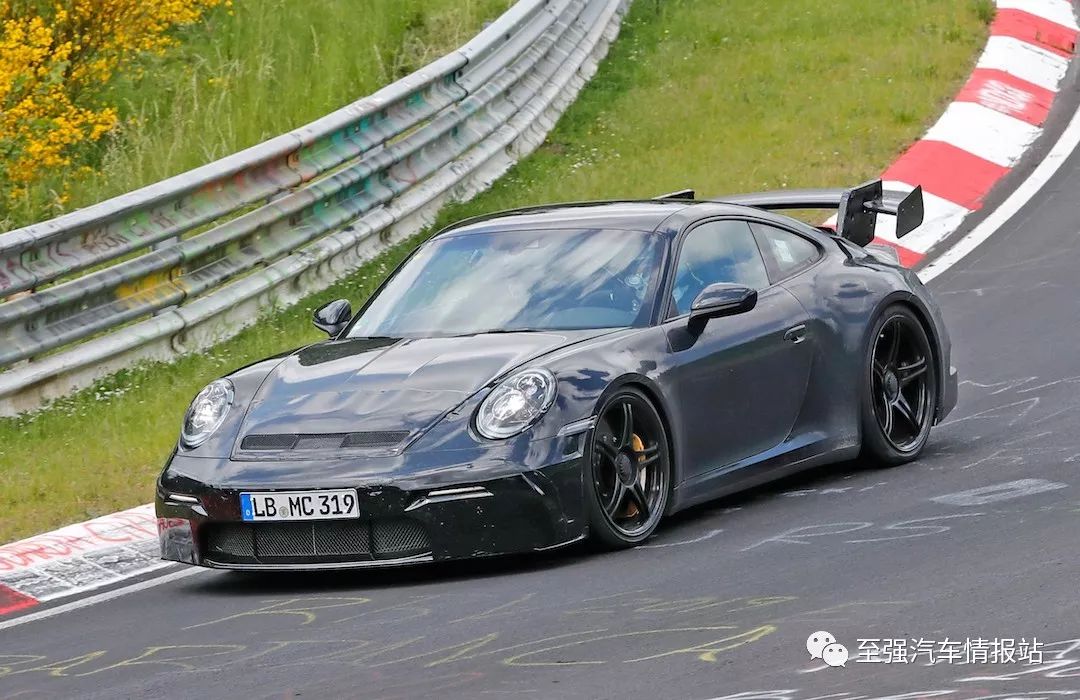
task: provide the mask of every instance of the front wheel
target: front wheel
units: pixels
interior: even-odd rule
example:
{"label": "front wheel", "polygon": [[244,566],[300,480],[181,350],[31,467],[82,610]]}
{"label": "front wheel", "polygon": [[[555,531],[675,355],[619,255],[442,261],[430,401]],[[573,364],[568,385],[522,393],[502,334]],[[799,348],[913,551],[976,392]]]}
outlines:
{"label": "front wheel", "polygon": [[609,397],[600,410],[597,424],[591,434],[586,455],[587,459],[586,490],[591,535],[596,543],[608,548],[626,548],[641,543],[654,532],[668,503],[671,470],[668,439],[661,418],[650,400],[641,392],[628,386]]}
{"label": "front wheel", "polygon": [[891,306],[875,322],[866,360],[862,406],[863,453],[870,461],[887,466],[897,465],[917,459],[926,445],[933,422],[936,406],[936,368],[929,338],[918,318],[905,306]]}

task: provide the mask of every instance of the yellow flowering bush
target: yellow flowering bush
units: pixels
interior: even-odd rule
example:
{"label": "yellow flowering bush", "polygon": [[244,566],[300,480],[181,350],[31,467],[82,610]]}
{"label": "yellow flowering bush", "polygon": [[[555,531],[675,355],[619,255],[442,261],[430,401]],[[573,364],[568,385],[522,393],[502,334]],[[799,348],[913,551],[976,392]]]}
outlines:
{"label": "yellow flowering bush", "polygon": [[138,69],[137,60],[144,54],[161,54],[176,42],[173,29],[199,21],[207,9],[221,4],[230,5],[230,0],[0,0],[0,196],[9,202],[25,193],[27,187],[48,171],[79,168],[96,143],[119,122],[116,106],[104,104],[103,89],[118,71]]}

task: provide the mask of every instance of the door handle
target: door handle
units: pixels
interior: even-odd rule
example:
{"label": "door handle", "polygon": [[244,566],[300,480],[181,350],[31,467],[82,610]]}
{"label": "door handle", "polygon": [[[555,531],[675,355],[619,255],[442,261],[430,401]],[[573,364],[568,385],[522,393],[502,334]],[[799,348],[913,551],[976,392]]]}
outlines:
{"label": "door handle", "polygon": [[784,339],[791,342],[796,345],[802,343],[806,338],[806,327],[803,323],[790,329],[784,334]]}

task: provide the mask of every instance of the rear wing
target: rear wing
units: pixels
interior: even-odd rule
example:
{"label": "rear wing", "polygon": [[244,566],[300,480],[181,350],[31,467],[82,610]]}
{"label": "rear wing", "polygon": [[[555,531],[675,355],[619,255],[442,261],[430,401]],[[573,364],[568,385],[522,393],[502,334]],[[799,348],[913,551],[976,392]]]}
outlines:
{"label": "rear wing", "polygon": [[908,193],[884,190],[881,180],[875,180],[851,189],[786,190],[736,195],[710,200],[768,210],[801,209],[824,209],[837,211],[837,235],[860,246],[868,245],[874,238],[878,213],[896,216],[896,237],[901,238],[923,224],[924,211],[921,185]]}

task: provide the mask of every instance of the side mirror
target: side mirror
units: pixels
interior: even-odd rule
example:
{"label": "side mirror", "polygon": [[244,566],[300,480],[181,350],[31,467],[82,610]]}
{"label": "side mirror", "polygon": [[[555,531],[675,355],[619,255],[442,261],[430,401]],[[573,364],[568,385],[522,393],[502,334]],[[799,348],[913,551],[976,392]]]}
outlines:
{"label": "side mirror", "polygon": [[339,334],[351,320],[352,314],[350,302],[343,299],[339,299],[330,302],[316,309],[313,315],[313,322],[316,327],[325,332],[332,338]]}
{"label": "side mirror", "polygon": [[691,333],[700,334],[710,319],[744,313],[754,308],[758,297],[757,291],[741,285],[725,283],[717,283],[707,286],[692,303],[688,325],[688,329]]}

